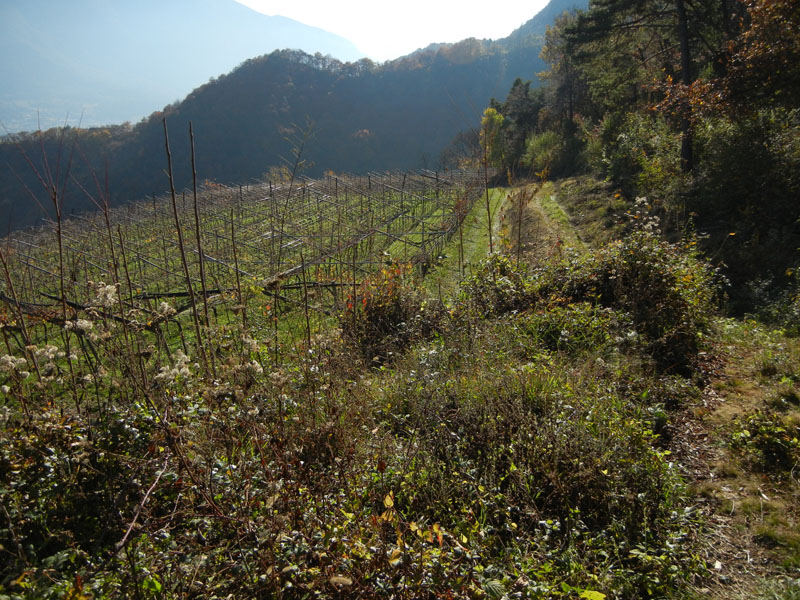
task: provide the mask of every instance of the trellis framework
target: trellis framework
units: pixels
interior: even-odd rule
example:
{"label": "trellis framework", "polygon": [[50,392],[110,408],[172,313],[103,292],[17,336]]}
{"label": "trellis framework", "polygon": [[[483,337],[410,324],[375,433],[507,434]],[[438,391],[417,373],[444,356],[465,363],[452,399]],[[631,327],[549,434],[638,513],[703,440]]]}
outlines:
{"label": "trellis framework", "polygon": [[[289,305],[299,303],[298,289],[315,290],[314,307],[330,313],[341,300],[339,289],[352,284],[388,261],[410,262],[423,271],[440,255],[444,246],[458,228],[472,204],[481,195],[481,173],[462,171],[442,173],[424,171],[405,173],[373,173],[362,176],[329,175],[321,179],[298,178],[289,183],[262,182],[245,186],[204,185],[198,192],[196,205],[191,191],[176,195],[177,221],[186,241],[180,249],[170,197],[154,198],[102,213],[77,215],[61,224],[66,299],[60,296],[59,262],[54,223],[11,234],[4,243],[10,276],[0,285],[3,300],[15,309],[39,316],[56,313],[62,301],[78,312],[94,303],[98,282],[117,285],[128,309],[156,311],[160,299],[188,298],[190,286],[198,299],[222,298],[243,287],[260,290]],[[189,281],[181,267],[182,250],[189,268]],[[14,294],[7,289],[13,280]]]}

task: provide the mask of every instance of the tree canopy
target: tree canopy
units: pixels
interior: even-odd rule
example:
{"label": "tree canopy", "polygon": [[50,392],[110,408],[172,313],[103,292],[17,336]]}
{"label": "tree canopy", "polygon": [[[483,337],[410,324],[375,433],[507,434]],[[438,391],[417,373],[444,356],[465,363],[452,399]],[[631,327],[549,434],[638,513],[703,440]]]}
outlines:
{"label": "tree canopy", "polygon": [[[490,104],[502,117],[503,165],[549,176],[569,175],[589,168],[612,182],[625,197],[645,195],[659,205],[675,229],[693,227],[708,235],[706,243],[734,282],[779,281],[799,262],[795,249],[800,246],[799,210],[792,198],[800,196],[800,122],[800,5],[794,0],[592,0],[587,10],[563,14],[547,32],[541,56],[550,66],[540,76],[544,87],[532,97],[522,81],[514,82],[505,101]],[[528,106],[527,118],[519,119],[520,106]]]}

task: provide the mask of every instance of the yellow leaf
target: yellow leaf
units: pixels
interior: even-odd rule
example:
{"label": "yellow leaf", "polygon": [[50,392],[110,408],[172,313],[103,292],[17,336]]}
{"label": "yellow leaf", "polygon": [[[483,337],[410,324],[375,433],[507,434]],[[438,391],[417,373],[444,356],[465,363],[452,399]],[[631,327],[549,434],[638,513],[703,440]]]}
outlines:
{"label": "yellow leaf", "polygon": [[389,492],[384,499],[384,506],[387,508],[392,508],[394,505],[393,497],[393,493]]}
{"label": "yellow leaf", "polygon": [[399,566],[402,561],[402,551],[396,547],[392,552],[389,559],[389,564],[393,567]]}

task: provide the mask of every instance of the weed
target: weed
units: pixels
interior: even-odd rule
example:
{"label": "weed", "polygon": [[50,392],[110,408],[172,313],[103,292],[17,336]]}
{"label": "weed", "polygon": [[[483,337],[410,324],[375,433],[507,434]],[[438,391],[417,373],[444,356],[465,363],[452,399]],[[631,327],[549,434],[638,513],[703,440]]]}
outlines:
{"label": "weed", "polygon": [[411,266],[407,264],[388,266],[375,275],[364,280],[352,294],[348,296],[346,309],[340,319],[340,325],[343,333],[358,350],[363,358],[375,365],[380,365],[414,340],[433,334],[439,326],[442,316],[442,309],[436,302],[424,300],[412,281]]}
{"label": "weed", "polygon": [[535,311],[520,320],[520,325],[545,347],[551,350],[573,353],[583,350],[597,350],[610,349],[634,339],[636,335],[629,318],[626,314],[620,314],[612,309],[599,306],[586,302],[578,302],[564,306],[558,305]]}
{"label": "weed", "polygon": [[764,584],[762,589],[757,597],[760,600],[800,600],[800,579],[785,578],[777,581],[772,581]]}
{"label": "weed", "polygon": [[731,440],[732,446],[740,451],[759,468],[766,471],[775,471],[779,472],[790,470],[797,465],[800,458],[800,429],[796,427],[787,427],[779,417],[773,414],[757,411],[757,412],[737,421]]}
{"label": "weed", "polygon": [[534,282],[526,273],[524,265],[517,267],[508,256],[497,254],[493,254],[479,265],[473,276],[466,280],[462,286],[461,299],[466,309],[472,311],[481,318],[486,318],[529,308],[537,298]]}
{"label": "weed", "polygon": [[787,380],[779,384],[776,389],[773,397],[770,401],[770,405],[777,410],[786,410],[795,409],[800,406],[800,393],[793,382],[787,378]]}

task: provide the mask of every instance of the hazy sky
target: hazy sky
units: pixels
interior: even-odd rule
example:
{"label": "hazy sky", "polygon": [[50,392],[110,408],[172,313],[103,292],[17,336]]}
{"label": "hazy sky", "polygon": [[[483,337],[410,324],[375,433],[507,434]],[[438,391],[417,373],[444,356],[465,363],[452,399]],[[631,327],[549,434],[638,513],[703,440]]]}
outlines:
{"label": "hazy sky", "polygon": [[387,2],[383,0],[302,0],[295,2],[272,0],[236,0],[241,3],[267,15],[281,15],[309,25],[321,28],[346,38],[355,44],[361,51],[374,60],[381,61],[398,57],[435,42],[453,42],[470,37],[495,39],[504,37],[531,18],[547,4],[548,0],[510,0],[496,4],[473,0],[406,0],[402,2]]}

